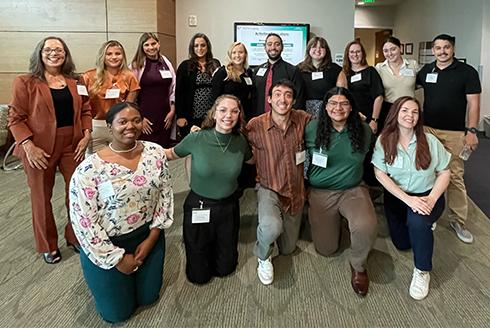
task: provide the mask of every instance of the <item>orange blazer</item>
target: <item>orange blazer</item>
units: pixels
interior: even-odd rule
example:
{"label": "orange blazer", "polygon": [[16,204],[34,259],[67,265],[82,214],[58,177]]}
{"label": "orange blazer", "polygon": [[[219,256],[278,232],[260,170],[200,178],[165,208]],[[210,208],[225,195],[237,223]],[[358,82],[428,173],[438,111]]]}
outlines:
{"label": "orange blazer", "polygon": [[[54,104],[49,86],[38,78],[29,74],[17,77],[13,82],[12,95],[8,118],[8,125],[17,143],[13,154],[20,157],[24,156],[24,150],[19,144],[30,137],[35,145],[51,155],[54,148],[57,125]],[[88,96],[79,96],[77,89],[77,81],[65,77],[66,82],[73,98],[74,120],[73,125],[74,129],[72,145],[74,151],[83,136],[83,132],[86,128],[92,130],[92,120],[91,109]]]}

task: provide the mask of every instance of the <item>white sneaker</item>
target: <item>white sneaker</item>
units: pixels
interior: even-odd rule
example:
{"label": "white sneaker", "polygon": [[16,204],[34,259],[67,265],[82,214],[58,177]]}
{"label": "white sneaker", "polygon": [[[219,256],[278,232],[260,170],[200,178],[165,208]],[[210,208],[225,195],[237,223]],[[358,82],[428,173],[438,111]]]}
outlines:
{"label": "white sneaker", "polygon": [[458,222],[450,222],[450,226],[456,231],[458,238],[462,241],[466,243],[472,243],[473,241],[473,235],[468,231],[464,225],[462,225]]}
{"label": "white sneaker", "polygon": [[427,296],[429,291],[430,273],[425,271],[421,271],[415,268],[413,274],[413,276],[410,287],[410,295],[413,299],[418,300],[422,300]]}
{"label": "white sneaker", "polygon": [[259,279],[260,280],[262,284],[267,285],[271,284],[273,282],[274,278],[274,270],[273,265],[271,261],[271,257],[269,257],[269,258],[265,260],[260,260],[262,259],[258,258],[258,264],[257,271]]}

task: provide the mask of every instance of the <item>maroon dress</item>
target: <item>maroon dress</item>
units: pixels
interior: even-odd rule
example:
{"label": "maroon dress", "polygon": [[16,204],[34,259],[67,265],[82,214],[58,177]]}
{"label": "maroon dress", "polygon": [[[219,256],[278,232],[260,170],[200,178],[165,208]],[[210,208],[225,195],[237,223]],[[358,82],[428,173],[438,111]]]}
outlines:
{"label": "maroon dress", "polygon": [[139,139],[154,142],[159,144],[165,148],[170,148],[170,139],[171,127],[165,130],[165,119],[170,110],[170,105],[169,101],[170,89],[172,78],[162,78],[161,70],[169,70],[169,68],[161,57],[157,60],[146,58],[146,65],[140,81],[140,89],[137,102],[143,116],[153,123],[151,127],[153,131],[150,135],[142,133]]}

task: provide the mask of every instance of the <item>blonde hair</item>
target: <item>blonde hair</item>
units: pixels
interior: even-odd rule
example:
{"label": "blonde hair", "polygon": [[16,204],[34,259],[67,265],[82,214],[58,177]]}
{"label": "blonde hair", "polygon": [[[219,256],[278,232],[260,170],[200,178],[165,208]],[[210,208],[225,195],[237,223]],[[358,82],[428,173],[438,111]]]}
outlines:
{"label": "blonde hair", "polygon": [[236,82],[240,82],[240,76],[234,72],[233,68],[232,55],[233,50],[235,47],[240,45],[243,46],[245,57],[243,62],[243,66],[244,70],[247,70],[249,66],[248,65],[248,52],[244,44],[240,42],[234,42],[230,47],[227,53],[227,56],[225,61],[226,65],[225,64],[225,69],[227,73],[227,78],[225,79],[229,79]]}
{"label": "blonde hair", "polygon": [[95,80],[93,84],[89,87],[89,91],[92,96],[97,95],[101,90],[106,78],[105,74],[106,70],[105,63],[105,56],[106,52],[109,47],[120,47],[123,57],[119,68],[118,69],[123,75],[123,81],[126,78],[124,73],[128,71],[126,56],[124,48],[120,42],[113,40],[109,40],[102,44],[97,54],[95,66],[96,66],[96,72],[94,78]]}

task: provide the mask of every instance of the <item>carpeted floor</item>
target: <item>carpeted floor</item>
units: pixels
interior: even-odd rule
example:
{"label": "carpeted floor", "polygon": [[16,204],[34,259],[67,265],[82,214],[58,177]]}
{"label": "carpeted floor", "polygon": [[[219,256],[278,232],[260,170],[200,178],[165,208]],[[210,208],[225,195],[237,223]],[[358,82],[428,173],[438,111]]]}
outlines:
{"label": "carpeted floor", "polygon": [[[311,242],[306,216],[297,250],[292,256],[276,256],[273,260],[276,277],[271,286],[262,286],[256,275],[257,262],[252,250],[256,237],[257,215],[254,189],[247,189],[241,201],[242,216],[239,245],[240,257],[236,272],[228,277],[214,280],[203,286],[192,285],[185,278],[185,257],[182,239],[182,206],[187,190],[181,160],[170,163],[175,193],[175,223],[166,233],[166,256],[162,289],[159,301],[154,305],[140,309],[127,322],[114,326],[121,327],[488,327],[490,323],[490,282],[487,275],[490,270],[490,220],[470,201],[470,221],[468,226],[475,236],[475,244],[469,245],[460,242],[449,226],[446,216],[440,218],[435,234],[435,250],[429,295],[424,301],[414,301],[408,293],[413,267],[412,251],[398,252],[390,240],[381,204],[376,203],[378,218],[378,239],[368,261],[368,271],[371,281],[369,293],[365,298],[356,297],[350,285],[349,252],[349,238],[347,228],[343,229],[341,247],[337,253],[327,258],[316,253]],[[8,172],[0,171],[2,186],[0,193],[0,327],[108,327],[113,326],[103,321],[94,309],[94,301],[84,281],[78,257],[63,239],[59,243],[63,258],[59,265],[47,265],[35,251],[31,224],[29,192],[23,170]],[[57,176],[53,206],[60,234],[66,221],[62,176]]]}

